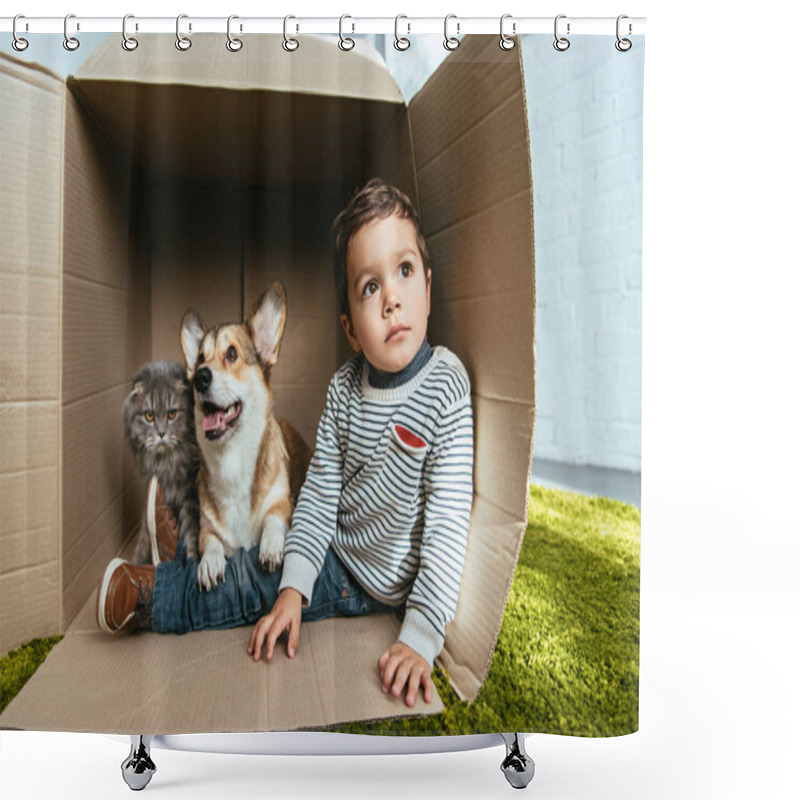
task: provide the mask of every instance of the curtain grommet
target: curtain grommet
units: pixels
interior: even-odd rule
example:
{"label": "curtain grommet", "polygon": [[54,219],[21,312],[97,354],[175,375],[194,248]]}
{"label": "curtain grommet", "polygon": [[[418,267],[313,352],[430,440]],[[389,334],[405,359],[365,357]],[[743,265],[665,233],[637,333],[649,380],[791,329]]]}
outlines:
{"label": "curtain grommet", "polygon": [[18,20],[26,18],[20,14],[15,16],[14,15],[12,27],[13,39],[12,46],[15,51],[22,52],[28,48],[29,44],[28,40],[18,35],[17,28]]}
{"label": "curtain grommet", "polygon": [[239,52],[243,47],[243,41],[240,39],[233,36],[231,30],[231,25],[232,21],[240,18],[236,15],[232,15],[228,17],[227,26],[227,37],[226,48],[233,53]]}
{"label": "curtain grommet", "polygon": [[[77,18],[75,14],[66,14],[64,21],[64,38],[63,47],[68,51],[73,52],[79,48],[80,42],[77,38],[69,35],[68,28],[69,20]],[[77,26],[75,30],[79,30],[79,26]]]}
{"label": "curtain grommet", "polygon": [[556,50],[560,52],[564,52],[570,48],[570,42],[567,37],[570,33],[570,23],[567,21],[566,32],[566,36],[559,36],[558,27],[560,19],[567,19],[567,15],[560,14],[555,17],[554,26],[554,35],[555,39],[553,45]]}
{"label": "curtain grommet", "polygon": [[[178,50],[184,52],[190,49],[192,45],[191,39],[181,34],[180,27],[181,20],[188,18],[188,14],[179,14],[176,20],[176,38],[175,45]],[[191,25],[190,30],[191,32]]]}
{"label": "curtain grommet", "polygon": [[[402,19],[407,19],[406,15],[400,14],[395,19],[395,38],[394,45],[395,49],[402,52],[408,50],[411,45],[409,38],[399,36],[399,21]],[[410,34],[410,23],[407,23],[407,35]]]}
{"label": "curtain grommet", "polygon": [[283,36],[284,40],[282,44],[283,49],[288,52],[294,52],[299,48],[300,44],[299,40],[288,36],[288,26],[289,20],[294,20],[297,18],[291,15],[287,15],[284,19],[283,32]]}
{"label": "curtain grommet", "polygon": [[[343,33],[343,24],[346,19],[353,19],[349,14],[345,14],[340,17],[339,24],[339,40],[338,45],[341,50],[347,52],[353,50],[355,46],[355,41],[350,37],[345,37]],[[355,25],[352,23],[352,32],[355,32]]]}
{"label": "curtain grommet", "polygon": [[[512,50],[516,45],[515,39],[505,34],[504,29],[505,20],[512,18],[512,14],[503,14],[500,20],[500,35],[499,46],[502,50],[507,51]],[[512,36],[516,35],[516,23],[512,23]]]}
{"label": "curtain grommet", "polygon": [[122,28],[122,40],[121,44],[122,48],[128,52],[131,52],[137,49],[139,43],[137,39],[128,35],[127,30],[127,23],[129,19],[135,19],[134,15],[128,14],[123,17]]}
{"label": "curtain grommet", "polygon": [[[457,19],[456,14],[449,14],[445,17],[444,24],[444,41],[443,46],[449,51],[454,51],[460,46],[460,39],[448,35],[448,24],[450,19]],[[460,23],[456,22],[456,33],[460,33]]]}

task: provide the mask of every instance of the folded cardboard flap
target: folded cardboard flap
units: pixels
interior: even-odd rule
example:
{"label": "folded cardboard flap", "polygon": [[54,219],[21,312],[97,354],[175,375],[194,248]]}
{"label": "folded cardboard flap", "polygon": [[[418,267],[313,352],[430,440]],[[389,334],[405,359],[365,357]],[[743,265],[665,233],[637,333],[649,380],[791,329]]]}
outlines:
{"label": "folded cardboard flap", "polygon": [[420,208],[434,271],[429,338],[450,347],[464,362],[472,382],[475,435],[474,499],[468,546],[456,619],[447,629],[441,664],[449,671],[451,684],[462,699],[474,700],[488,671],[527,522],[527,491],[534,423],[534,279],[531,171],[519,47],[509,53],[501,50],[492,36],[466,37],[409,104],[415,149]]}
{"label": "folded cardboard flap", "polygon": [[[298,53],[284,54],[278,37],[255,37],[236,55],[199,36],[190,51],[177,53],[173,37],[152,37],[147,47],[128,55],[111,39],[99,46],[68,85],[63,140],[64,176],[61,267],[63,330],[58,401],[64,456],[59,466],[64,498],[61,538],[62,616],[68,624],[94,590],[106,560],[121,549],[138,521],[141,487],[123,444],[119,410],[130,375],[139,363],[162,356],[181,360],[178,329],[182,313],[191,305],[211,324],[244,318],[262,289],[277,278],[288,287],[289,311],[285,340],[273,381],[280,415],[288,417],[312,445],[328,381],[349,353],[338,322],[328,248],[329,225],[355,189],[376,174],[398,185],[418,203],[431,256],[433,279],[429,340],[450,347],[465,363],[472,381],[475,428],[475,501],[458,611],[440,659],[460,697],[473,700],[486,676],[525,527],[534,412],[532,188],[519,49],[506,53],[497,48],[496,37],[465,37],[407,108],[386,67],[318,39],[304,40]],[[342,643],[374,652],[387,631],[377,622],[330,621],[335,653],[325,636],[309,635],[304,647],[315,662],[314,687],[333,681],[343,706],[332,712],[320,694],[315,701],[325,720],[396,715],[395,706],[368,707],[346,691],[346,673],[328,661],[345,658]],[[80,669],[89,647],[112,691],[118,649],[125,648],[139,660],[169,644],[192,650],[191,636],[140,645],[83,634],[59,644],[58,669]],[[297,681],[297,672],[274,697],[287,708],[260,716],[252,729],[299,724],[287,709],[303,707],[309,683]],[[198,722],[173,703],[173,717],[155,730],[249,730],[249,721],[216,714]],[[110,730],[106,721],[86,719],[87,729]],[[219,642],[242,636],[242,630],[216,634]],[[34,728],[21,712],[13,724]],[[222,666],[206,661],[217,679]],[[3,205],[15,201],[3,190]]]}

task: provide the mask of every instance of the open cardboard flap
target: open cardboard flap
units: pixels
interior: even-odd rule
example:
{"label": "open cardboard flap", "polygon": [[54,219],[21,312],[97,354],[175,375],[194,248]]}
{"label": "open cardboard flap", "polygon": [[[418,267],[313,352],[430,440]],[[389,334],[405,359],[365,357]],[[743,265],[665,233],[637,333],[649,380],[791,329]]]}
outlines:
{"label": "open cardboard flap", "polygon": [[[475,419],[474,509],[456,620],[449,626],[440,662],[459,696],[472,701],[488,671],[526,524],[528,476],[534,425],[534,264],[533,265],[532,184],[519,47],[505,53],[494,37],[465,37],[408,106],[383,65],[308,36],[297,53],[285,53],[280,37],[253,36],[240,53],[231,54],[212,37],[196,37],[192,49],[179,54],[172,37],[151,37],[146,46],[127,54],[112,36],[65,85],[12,57],[2,56],[3,98],[16,98],[15,115],[29,115],[21,127],[3,119],[3,155],[28,152],[23,130],[47,130],[64,174],[49,175],[46,196],[56,222],[49,276],[57,292],[41,297],[60,322],[42,333],[34,321],[45,312],[34,290],[29,238],[2,255],[3,298],[7,287],[23,282],[30,333],[24,364],[31,374],[41,351],[60,354],[48,368],[61,377],[47,390],[61,447],[47,457],[58,485],[44,497],[32,497],[42,467],[27,459],[15,486],[28,501],[12,532],[1,519],[4,554],[9,541],[34,529],[39,508],[54,506],[57,519],[48,521],[55,551],[47,556],[60,571],[58,592],[50,592],[46,631],[4,616],[36,595],[35,564],[29,580],[13,584],[0,564],[3,625],[12,624],[16,641],[3,639],[4,650],[36,635],[53,632],[54,617],[68,633],[0,719],[0,725],[27,729],[154,733],[301,729],[340,722],[439,712],[440,699],[412,710],[379,690],[376,658],[395,640],[397,618],[386,616],[305,624],[297,657],[290,663],[281,647],[272,664],[254,663],[246,654],[249,628],[171,636],[140,634],[110,638],[95,629],[94,592],[108,559],[128,549],[143,507],[143,486],[122,437],[120,410],[132,374],[141,363],[158,358],[181,360],[178,329],[183,312],[193,306],[209,324],[242,319],[271,280],[282,280],[288,291],[288,323],[273,381],[278,415],[288,418],[313,445],[330,375],[350,355],[339,325],[328,253],[328,228],[355,188],[380,174],[406,191],[418,203],[433,265],[431,344],[443,344],[460,356],[472,380]],[[37,228],[43,187],[2,182],[2,212],[14,206],[14,221],[23,231]],[[32,431],[36,394],[22,392],[14,409]],[[2,338],[12,321],[4,299]],[[11,585],[21,601],[6,606]]]}

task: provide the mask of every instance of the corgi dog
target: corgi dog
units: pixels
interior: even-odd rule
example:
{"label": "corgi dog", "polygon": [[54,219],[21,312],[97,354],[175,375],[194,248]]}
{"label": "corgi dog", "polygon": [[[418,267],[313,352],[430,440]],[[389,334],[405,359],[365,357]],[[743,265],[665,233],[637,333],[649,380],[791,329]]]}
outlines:
{"label": "corgi dog", "polygon": [[198,481],[200,517],[198,583],[208,591],[225,577],[226,559],[243,546],[246,550],[258,544],[261,567],[274,571],[282,562],[285,538],[312,453],[300,435],[289,423],[274,416],[270,373],[277,361],[286,321],[287,307],[285,289],[275,282],[258,300],[247,323],[225,324],[207,330],[196,312],[188,310],[181,323],[181,343],[188,375],[194,391],[194,412],[201,459]]}

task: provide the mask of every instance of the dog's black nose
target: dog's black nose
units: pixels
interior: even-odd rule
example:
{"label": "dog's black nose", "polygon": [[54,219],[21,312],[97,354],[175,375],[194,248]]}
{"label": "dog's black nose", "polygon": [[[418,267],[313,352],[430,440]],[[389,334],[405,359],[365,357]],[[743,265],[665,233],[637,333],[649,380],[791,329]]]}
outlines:
{"label": "dog's black nose", "polygon": [[195,389],[199,392],[204,393],[209,387],[211,385],[213,376],[211,370],[207,367],[201,367],[195,374],[193,382]]}

